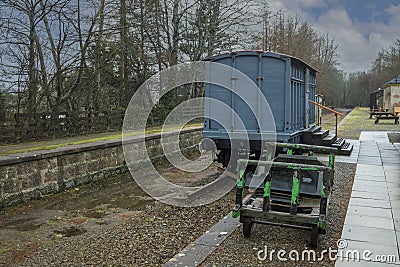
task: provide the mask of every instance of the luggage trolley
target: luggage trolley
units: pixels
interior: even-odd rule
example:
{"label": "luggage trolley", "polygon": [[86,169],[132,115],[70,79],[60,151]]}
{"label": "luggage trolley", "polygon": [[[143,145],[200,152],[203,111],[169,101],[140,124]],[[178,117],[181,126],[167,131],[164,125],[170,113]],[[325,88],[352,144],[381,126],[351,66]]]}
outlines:
{"label": "luggage trolley", "polygon": [[[240,221],[243,225],[243,233],[244,237],[250,237],[254,223],[302,229],[311,231],[311,246],[316,248],[319,234],[325,234],[328,211],[328,206],[334,178],[334,165],[336,148],[307,145],[276,143],[276,147],[287,149],[286,154],[280,154],[272,159],[267,150],[263,161],[239,159],[237,165],[237,173],[236,198],[232,216],[236,217],[240,216]],[[314,156],[314,152],[330,153],[329,162],[326,166]],[[307,155],[293,155],[292,150],[307,152]],[[243,198],[244,188],[249,188],[249,194]],[[266,148],[272,144],[265,144]],[[258,163],[258,169],[254,168]]]}

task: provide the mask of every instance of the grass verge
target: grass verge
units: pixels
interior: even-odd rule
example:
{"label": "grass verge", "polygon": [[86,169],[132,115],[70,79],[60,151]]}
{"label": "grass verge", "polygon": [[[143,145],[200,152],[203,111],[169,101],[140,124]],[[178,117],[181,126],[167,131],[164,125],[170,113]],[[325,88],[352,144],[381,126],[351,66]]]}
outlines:
{"label": "grass verge", "polygon": [[343,124],[339,129],[338,135],[345,138],[358,140],[362,131],[400,131],[400,127],[399,124],[394,124],[394,120],[383,120],[379,121],[379,124],[375,124],[375,118],[369,119],[369,108],[357,107],[349,114],[346,120]]}
{"label": "grass verge", "polygon": [[[50,150],[70,145],[76,145],[110,140],[121,139],[123,133],[119,132],[117,133],[113,133],[108,135],[104,135],[99,137],[89,137],[81,136],[80,140],[72,141],[66,141],[69,139],[61,139],[49,141],[21,144],[5,146],[0,147],[1,151],[0,152],[0,156],[20,153],[24,153],[42,150]],[[144,134],[142,133],[148,134],[157,133],[161,132],[162,126],[154,127],[145,130],[145,132],[141,131],[130,131],[128,136],[136,136]],[[184,126],[184,128],[195,127],[204,125],[201,123],[197,123],[195,124],[189,124]],[[168,127],[163,130],[172,130],[180,129],[180,125],[175,127]],[[12,148],[15,147],[15,149]]]}

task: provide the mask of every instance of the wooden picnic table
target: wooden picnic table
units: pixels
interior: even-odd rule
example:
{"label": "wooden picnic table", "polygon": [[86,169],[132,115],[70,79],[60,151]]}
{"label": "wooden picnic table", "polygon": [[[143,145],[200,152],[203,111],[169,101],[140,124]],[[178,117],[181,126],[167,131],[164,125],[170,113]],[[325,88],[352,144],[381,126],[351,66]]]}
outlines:
{"label": "wooden picnic table", "polygon": [[389,120],[394,119],[394,123],[397,124],[399,124],[399,119],[400,107],[395,107],[394,110],[394,112],[383,111],[377,112],[374,113],[375,117],[375,124],[378,124],[379,122],[379,120]]}
{"label": "wooden picnic table", "polygon": [[373,116],[378,115],[387,115],[385,114],[389,113],[389,109],[382,109],[384,110],[380,109],[371,109],[370,112],[370,116],[369,118],[370,120]]}

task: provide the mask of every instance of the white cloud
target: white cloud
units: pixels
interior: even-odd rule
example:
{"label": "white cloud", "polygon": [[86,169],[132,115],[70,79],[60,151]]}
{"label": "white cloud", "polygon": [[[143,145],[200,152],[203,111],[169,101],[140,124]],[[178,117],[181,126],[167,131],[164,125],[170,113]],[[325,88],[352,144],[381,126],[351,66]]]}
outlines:
{"label": "white cloud", "polygon": [[386,9],[385,10],[386,13],[390,15],[394,16],[399,19],[400,19],[398,15],[400,14],[400,5],[399,3],[396,7],[396,5],[392,5],[390,6]]}
{"label": "white cloud", "polygon": [[375,53],[371,51],[369,42],[354,26],[353,22],[345,10],[337,9],[334,10],[330,10],[318,18],[317,23],[317,29],[322,32],[328,32],[334,36],[335,40],[339,45],[338,49],[338,53],[340,56],[341,68],[350,72],[368,69],[370,63],[373,58]]}
{"label": "white cloud", "polygon": [[[341,62],[340,68],[348,72],[368,70],[377,54],[380,50],[388,48],[397,38],[400,38],[400,4],[395,5],[385,8],[370,4],[370,9],[375,9],[374,14],[379,15],[384,15],[388,22],[377,21],[374,15],[361,21],[351,18],[343,5],[339,6],[335,9],[329,9],[325,1],[311,0],[281,0],[279,1],[270,1],[270,8],[273,10],[284,10],[291,16],[299,15],[304,20],[312,24],[322,34],[329,32],[335,39],[339,46],[338,53],[340,57],[339,62]],[[324,12],[318,18],[309,8],[318,8]]]}
{"label": "white cloud", "polygon": [[307,8],[322,8],[326,7],[326,3],[324,1],[316,0],[274,0],[276,1],[272,1],[268,2],[269,6],[271,10],[278,11],[282,10],[286,12],[288,15],[292,17],[299,16],[304,20],[311,23],[315,21],[315,17],[311,14],[306,11]]}
{"label": "white cloud", "polygon": [[[396,13],[396,9],[392,7],[390,12],[386,11],[389,21],[387,24],[378,21],[366,22],[356,22],[349,17],[348,13],[344,10],[330,10],[318,18],[317,23],[317,28],[321,31],[328,31],[334,36],[336,41],[339,45],[338,51],[340,56],[341,68],[349,72],[368,70],[376,56],[378,51],[389,47],[395,39],[400,37],[399,26],[400,12]],[[400,8],[400,5],[395,8]]]}
{"label": "white cloud", "polygon": [[328,6],[326,2],[322,0],[276,0],[274,1],[269,1],[268,3],[271,8],[275,10],[280,10],[280,9],[288,11],[303,11],[306,9],[315,8],[319,9],[320,8],[327,8]]}
{"label": "white cloud", "polygon": [[326,8],[328,7],[325,1],[317,0],[296,0],[292,2],[297,2],[302,6],[308,8]]}

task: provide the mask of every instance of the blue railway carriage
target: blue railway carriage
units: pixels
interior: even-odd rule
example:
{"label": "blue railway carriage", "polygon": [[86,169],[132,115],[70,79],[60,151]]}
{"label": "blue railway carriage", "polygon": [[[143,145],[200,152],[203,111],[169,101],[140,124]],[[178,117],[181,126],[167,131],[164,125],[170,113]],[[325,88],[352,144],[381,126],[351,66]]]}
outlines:
{"label": "blue railway carriage", "polygon": [[[238,70],[246,75],[254,82],[265,97],[270,107],[275,122],[276,142],[293,143],[302,143],[302,133],[315,127],[315,107],[308,100],[315,101],[316,89],[316,76],[317,70],[299,59],[288,55],[262,51],[240,51],[217,55],[204,60],[224,64]],[[230,90],[214,84],[205,84],[205,98],[218,100],[229,106],[232,112],[236,112],[244,124],[249,137],[250,152],[259,155],[261,149],[260,138],[261,132],[251,108],[243,102],[243,100]],[[229,114],[217,122],[209,118],[216,118],[214,112],[219,112],[218,102],[206,100],[205,107],[205,115],[203,137],[214,141],[219,151],[218,160],[226,166],[228,164],[232,146],[232,139],[228,135],[239,130]],[[250,101],[249,105],[257,106],[257,97]],[[252,95],[252,90],[247,93]]]}

